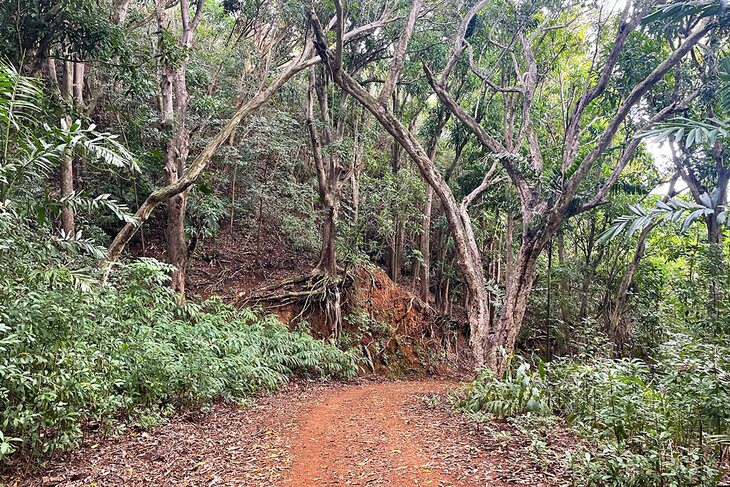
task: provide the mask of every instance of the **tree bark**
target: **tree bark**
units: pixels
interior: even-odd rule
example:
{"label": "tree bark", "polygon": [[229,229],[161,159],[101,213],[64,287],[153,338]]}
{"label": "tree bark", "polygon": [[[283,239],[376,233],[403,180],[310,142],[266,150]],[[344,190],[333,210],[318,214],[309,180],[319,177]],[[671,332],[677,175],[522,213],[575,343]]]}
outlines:
{"label": "tree bark", "polygon": [[324,272],[325,275],[333,276],[337,274],[337,265],[336,242],[338,211],[336,207],[325,208],[324,217],[324,221],[322,227],[322,244],[319,261],[317,268]]}
{"label": "tree bark", "polygon": [[[189,150],[190,142],[186,124],[187,110],[190,96],[187,89],[186,72],[188,58],[187,56],[175,66],[166,64],[162,67],[161,90],[161,121],[164,133],[168,133],[169,137],[165,142],[165,155],[164,159],[165,183],[168,186],[176,184],[184,172]],[[167,203],[167,220],[165,232],[167,259],[176,268],[172,273],[171,287],[178,293],[180,301],[185,300],[185,285],[188,248],[185,239],[184,226],[188,191],[187,189],[170,197]],[[197,1],[194,19],[189,19],[189,7],[188,0],[180,0],[180,12],[182,23],[182,32],[178,43],[188,51],[193,45],[193,35],[198,24],[202,10],[203,0]],[[165,25],[165,6],[161,1],[156,4],[158,26],[161,33]]]}
{"label": "tree bark", "polygon": [[[329,276],[335,276],[337,272],[337,256],[336,251],[337,223],[341,199],[341,193],[342,183],[351,178],[355,165],[345,168],[339,156],[330,151],[324,152],[323,148],[341,140],[344,134],[346,112],[346,99],[343,94],[340,98],[339,114],[334,122],[330,113],[328,72],[323,70],[319,80],[313,68],[310,73],[310,81],[307,96],[306,121],[312,147],[312,153],[316,170],[320,203],[324,213],[322,225],[322,240],[320,252],[320,258],[315,270]],[[323,125],[321,137],[314,119],[314,100],[315,92],[319,103],[320,115]]]}
{"label": "tree bark", "polygon": [[513,353],[517,336],[521,328],[534,282],[537,260],[549,237],[546,233],[537,237],[529,236],[524,237],[514,266],[505,279],[506,284],[505,295],[500,316],[497,322],[494,336],[487,351],[489,364],[494,364],[495,371],[502,372],[506,364],[505,358]]}
{"label": "tree bark", "polygon": [[514,263],[514,251],[513,247],[514,233],[514,224],[515,220],[514,215],[510,212],[507,213],[504,238],[505,242],[504,261],[504,275],[509,275],[512,271]]}
{"label": "tree bark", "polygon": [[424,215],[422,224],[422,228],[419,243],[419,247],[422,259],[419,265],[419,297],[425,303],[429,303],[430,293],[430,253],[431,255],[430,244],[431,218],[434,192],[430,185],[426,185],[426,198],[423,210]]}
{"label": "tree bark", "polygon": [[112,21],[119,26],[125,22],[130,0],[114,0],[111,16]]}
{"label": "tree bark", "polygon": [[[60,183],[61,197],[66,198],[72,195],[74,190],[73,171],[73,157],[67,151],[64,155],[61,168]],[[61,211],[61,227],[64,233],[68,237],[73,237],[75,234],[75,216],[73,210],[66,205],[63,205]],[[71,119],[66,120],[70,122]]]}
{"label": "tree bark", "polygon": [[623,277],[615,296],[610,314],[608,315],[607,332],[610,338],[616,346],[620,355],[628,339],[628,329],[621,326],[621,318],[625,309],[628,297],[628,291],[644,254],[646,246],[646,240],[650,233],[657,225],[657,223],[653,223],[643,228],[638,238],[632,259]]}
{"label": "tree bark", "polygon": [[[61,164],[60,179],[60,188],[61,198],[69,198],[74,192],[74,182],[73,159],[71,152],[67,149],[64,153],[63,159]],[[64,68],[63,75],[63,80],[61,86],[61,94],[67,105],[66,109],[70,111],[73,105],[74,83],[74,62],[66,60],[63,64]],[[72,208],[67,205],[63,205],[61,209],[61,227],[64,234],[68,237],[73,237],[75,234],[75,216]],[[66,116],[65,121],[69,126],[72,122],[71,116]]]}
{"label": "tree bark", "polygon": [[[428,304],[430,293],[430,259],[431,255],[430,242],[430,237],[434,192],[433,188],[425,181],[426,198],[424,203],[422,227],[419,242],[419,250],[423,259],[418,266],[419,290],[419,296],[424,303]],[[450,117],[450,112],[444,111],[438,114],[438,122],[436,126],[427,149],[427,156],[434,164],[438,145],[438,141],[442,133],[443,129]]]}

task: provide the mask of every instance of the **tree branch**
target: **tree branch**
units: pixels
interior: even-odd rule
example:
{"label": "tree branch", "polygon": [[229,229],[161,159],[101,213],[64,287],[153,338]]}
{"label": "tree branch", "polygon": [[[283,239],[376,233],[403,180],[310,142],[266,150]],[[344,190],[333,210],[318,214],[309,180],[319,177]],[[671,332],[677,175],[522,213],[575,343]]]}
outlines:
{"label": "tree branch", "polygon": [[[592,151],[585,157],[566,184],[559,206],[565,208],[577,191],[578,187],[593,166],[595,162],[608,146],[630,111],[639,101],[644,94],[653,86],[674,66],[681,61],[685,54],[711,30],[719,25],[714,20],[702,24],[694,31],[678,49],[674,51],[642,81],[636,85],[620,106],[613,118],[604,131]],[[577,152],[577,146],[572,149]]]}
{"label": "tree branch", "polygon": [[381,104],[385,104],[392,94],[404,62],[406,50],[414,29],[416,20],[417,20],[421,5],[420,0],[413,0],[412,6],[408,18],[405,28],[400,38],[393,54],[393,60],[387,77],[379,95],[378,100]]}
{"label": "tree branch", "polygon": [[[643,139],[639,137],[634,137],[625,148],[611,174],[593,198],[576,211],[576,214],[590,210],[605,203],[605,199],[611,189],[617,181],[626,165],[630,162]],[[689,104],[693,100],[700,94],[696,91],[679,103],[674,103],[666,107],[656,114],[639,129],[640,132],[648,129],[668,116],[679,111],[685,110]]]}

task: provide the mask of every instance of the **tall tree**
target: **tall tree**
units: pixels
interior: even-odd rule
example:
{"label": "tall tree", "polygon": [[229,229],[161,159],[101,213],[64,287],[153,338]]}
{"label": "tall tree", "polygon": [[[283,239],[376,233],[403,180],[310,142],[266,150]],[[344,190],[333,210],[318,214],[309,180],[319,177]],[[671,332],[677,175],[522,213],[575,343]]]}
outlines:
{"label": "tall tree", "polygon": [[[309,86],[307,94],[307,126],[309,131],[318,183],[318,191],[323,212],[322,237],[319,261],[315,271],[334,277],[337,273],[336,241],[338,216],[341,204],[341,191],[343,183],[350,178],[354,165],[345,165],[337,145],[344,138],[347,118],[346,97],[340,93],[339,108],[334,116],[330,107],[329,73],[320,69],[311,68]],[[319,109],[321,133],[315,120],[314,103],[316,97]]]}
{"label": "tall tree", "polygon": [[[194,14],[190,19],[190,5],[187,0],[179,0],[181,32],[175,46],[169,46],[169,24],[165,0],[158,0],[155,4],[155,14],[162,60],[160,86],[161,92],[161,121],[163,132],[168,135],[164,141],[164,160],[165,182],[169,186],[176,183],[184,172],[190,148],[190,136],[186,121],[190,96],[187,85],[187,66],[189,59],[189,52],[193,47],[194,34],[200,22],[204,0],[196,0]],[[169,262],[175,266],[172,276],[172,286],[180,295],[182,301],[185,297],[185,273],[187,262],[187,246],[185,241],[184,224],[188,193],[187,189],[170,197],[167,202],[167,222],[165,232],[167,258]]]}

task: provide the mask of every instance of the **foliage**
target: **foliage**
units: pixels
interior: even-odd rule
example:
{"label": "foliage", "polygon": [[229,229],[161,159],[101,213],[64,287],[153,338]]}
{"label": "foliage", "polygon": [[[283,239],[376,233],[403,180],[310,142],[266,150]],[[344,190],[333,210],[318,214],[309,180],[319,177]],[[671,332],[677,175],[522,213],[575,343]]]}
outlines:
{"label": "foliage", "polygon": [[[85,424],[94,423],[107,424],[119,417],[135,421],[150,415],[166,414],[175,407],[200,407],[218,399],[238,400],[258,391],[277,389],[294,373],[312,376],[349,376],[355,372],[350,356],[301,332],[291,332],[272,317],[262,317],[247,309],[237,311],[214,299],[198,304],[177,305],[174,293],[166,285],[169,266],[148,258],[132,262],[115,272],[111,285],[101,285],[93,271],[77,267],[81,262],[33,232],[14,218],[0,218],[1,235],[0,272],[0,419],[2,460],[18,449],[36,455],[77,446]],[[84,279],[83,292],[72,284]]]}
{"label": "foliage", "polygon": [[[530,188],[497,183],[470,204],[467,219],[484,268],[492,332],[505,303],[519,246],[549,221],[522,210],[519,193],[548,211],[570,193],[567,218],[535,254],[535,280],[517,347],[553,361],[517,360],[502,376],[486,371],[465,391],[461,408],[539,427],[556,413],[591,440],[569,458],[579,485],[700,485],[714,481],[719,450],[728,439],[728,348],[730,292],[727,193],[730,86],[727,2],[692,0],[630,4],[627,15],[644,14],[643,23],[626,38],[604,88],[592,91],[616,43],[619,9],[609,4],[550,0],[514,2],[487,1],[466,31],[464,49],[445,85],[458,104],[511,154],[507,161]],[[129,2],[126,18],[115,21],[112,10],[127,3],[108,0],[18,0],[0,5],[0,65],[0,461],[18,450],[34,455],[75,445],[85,426],[107,426],[120,419],[147,426],[179,407],[204,407],[217,399],[236,400],[280,386],[290,375],[347,376],[353,372],[352,356],[393,367],[394,328],[354,309],[344,311],[349,325],[340,341],[355,351],[345,353],[248,310],[235,311],[215,299],[181,306],[167,286],[171,267],[151,259],[136,259],[111,271],[107,284],[98,267],[106,245],[150,193],[166,181],[164,164],[173,128],[183,127],[190,137],[188,166],[241,106],[258,94],[310,40],[308,6],[300,2],[205,0],[190,49],[180,44],[179,8],[169,2],[165,21],[156,22],[153,2]],[[418,18],[389,107],[426,150],[433,143],[435,165],[448,185],[437,190],[426,216],[426,183],[407,156],[360,105],[330,83],[326,95],[332,117],[345,113],[333,143],[325,146],[354,171],[343,183],[337,223],[337,252],[339,265],[402,262],[399,282],[419,289],[422,267],[429,261],[426,304],[446,316],[437,320],[463,332],[470,298],[440,196],[449,188],[457,201],[477,188],[494,157],[433,95],[422,67],[439,73],[454,48],[449,44],[469,3],[446,2]],[[256,248],[255,266],[210,251],[210,263],[224,287],[226,276],[243,276],[246,285],[286,270],[307,272],[321,243],[322,206],[304,118],[305,73],[292,78],[228,137],[189,192],[184,224],[189,249],[229,228],[233,243]],[[391,55],[408,16],[409,2],[346,2],[347,30],[382,17],[384,25],[351,41],[344,51],[343,66],[375,94],[392,66]],[[704,21],[720,23],[678,64],[644,93],[610,140],[600,138],[630,92]],[[186,114],[162,114],[160,74],[168,67],[181,68],[190,98]],[[164,212],[157,210],[130,244],[131,255],[156,254],[164,240]],[[678,173],[677,164],[684,165],[681,179],[696,179],[697,189],[665,200],[649,192]],[[581,212],[613,175],[627,147],[636,142],[640,147],[594,208]],[[73,160],[74,191],[61,198],[58,177],[61,162]],[[79,96],[62,99],[70,69],[84,66]],[[604,141],[607,145],[573,193],[572,177]],[[76,229],[72,236],[57,229],[62,208],[74,211]],[[644,124],[671,102],[687,104],[653,127]],[[334,3],[320,1],[314,8],[325,26],[334,14]],[[533,56],[537,78],[529,104],[524,94]],[[708,243],[697,222],[719,226],[719,237]],[[613,337],[606,327],[617,310],[622,338]],[[531,165],[533,144],[540,150],[544,170]],[[646,227],[652,228],[641,256],[636,241]],[[666,168],[661,156],[670,143],[677,153]],[[630,277],[622,303],[617,293]],[[566,137],[575,123],[577,141]],[[571,116],[588,99],[583,115]],[[421,243],[430,236],[428,254]],[[334,28],[324,34],[333,43]]]}
{"label": "foliage", "polygon": [[44,119],[44,97],[37,81],[20,75],[14,67],[0,62],[0,147],[2,151],[0,162],[0,196],[1,208],[7,212],[11,211],[35,218],[38,224],[44,225],[46,219],[59,214],[61,207],[70,207],[77,211],[109,210],[121,220],[132,221],[125,205],[119,203],[107,193],[92,197],[84,191],[60,198],[44,184],[58,168],[62,159],[69,157],[84,157],[90,162],[97,162],[113,170],[123,169],[138,173],[139,168],[132,154],[112,134],[97,131],[94,124],[85,124],[80,120],[70,121],[65,118],[60,119],[58,126],[50,126]]}
{"label": "foliage", "polygon": [[659,140],[665,140],[671,138],[682,141],[687,149],[691,149],[696,144],[706,143],[713,146],[717,140],[726,139],[730,138],[730,128],[727,121],[711,118],[706,121],[693,120],[685,117],[679,117],[670,121],[659,124],[654,128],[645,132],[642,136],[649,137],[655,137]]}
{"label": "foliage", "polygon": [[546,414],[550,411],[544,391],[544,370],[541,366],[537,372],[531,372],[529,363],[523,362],[518,367],[509,369],[500,377],[495,377],[494,373],[490,370],[483,371],[476,380],[466,387],[466,397],[460,405],[465,409],[474,412],[486,412],[502,418],[525,414]]}
{"label": "foliage", "polygon": [[719,464],[723,447],[713,438],[728,434],[730,410],[727,406],[730,396],[727,375],[730,371],[730,357],[726,343],[711,345],[686,335],[676,335],[662,345],[651,366],[637,359],[618,359],[596,358],[586,354],[576,359],[564,358],[548,363],[539,362],[533,372],[529,363],[521,359],[497,381],[491,373],[483,374],[467,387],[458,406],[466,411],[482,411],[506,418],[521,416],[557,414],[595,446],[579,445],[566,457],[576,478],[584,485],[712,485],[719,479]]}
{"label": "foliage", "polygon": [[719,188],[715,188],[710,194],[706,193],[700,194],[700,202],[692,202],[684,201],[678,198],[673,198],[666,202],[658,201],[655,207],[648,210],[644,208],[639,204],[628,206],[632,214],[623,215],[616,218],[612,226],[599,236],[598,244],[604,244],[624,233],[626,238],[630,238],[637,230],[648,226],[653,223],[665,221],[672,223],[681,222],[679,232],[686,232],[691,225],[703,217],[713,216],[719,225],[725,225],[728,218],[727,206],[721,203],[719,198],[721,193]]}

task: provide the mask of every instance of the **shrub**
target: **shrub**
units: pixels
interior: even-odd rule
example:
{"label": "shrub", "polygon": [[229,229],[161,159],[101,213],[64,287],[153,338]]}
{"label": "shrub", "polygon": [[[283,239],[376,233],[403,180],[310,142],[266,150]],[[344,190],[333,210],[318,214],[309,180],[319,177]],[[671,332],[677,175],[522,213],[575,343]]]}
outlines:
{"label": "shrub", "polygon": [[651,366],[641,360],[596,358],[562,358],[550,363],[538,363],[535,370],[522,358],[498,380],[488,371],[466,388],[465,395],[457,404],[462,410],[486,412],[504,418],[558,414],[579,434],[588,439],[592,449],[580,445],[566,457],[579,485],[656,486],[714,485],[721,478],[719,469],[730,417],[730,385],[727,380],[730,363],[726,345],[713,345],[696,341],[688,336],[675,336],[660,347],[660,352]]}
{"label": "shrub", "polygon": [[213,298],[201,304],[176,305],[175,294],[166,286],[168,266],[148,258],[136,261],[116,271],[109,285],[101,285],[90,270],[80,271],[70,264],[80,264],[80,257],[72,261],[56,249],[51,239],[34,238],[26,227],[6,218],[0,222],[9,237],[0,240],[6,251],[0,254],[0,461],[19,449],[35,456],[78,445],[84,423],[107,424],[115,418],[138,419],[171,411],[177,407],[201,407],[219,399],[238,400],[258,391],[277,389],[294,373],[320,377],[353,375],[353,357],[302,332],[292,332],[272,317],[261,317],[247,309],[238,311]]}
{"label": "shrub", "polygon": [[548,414],[550,410],[547,401],[544,380],[544,368],[540,367],[537,372],[533,372],[528,362],[522,362],[517,368],[508,368],[500,379],[490,370],[484,370],[475,381],[466,387],[466,394],[459,404],[463,409],[473,412],[486,412],[502,418],[512,417],[518,415],[534,413],[539,414]]}

